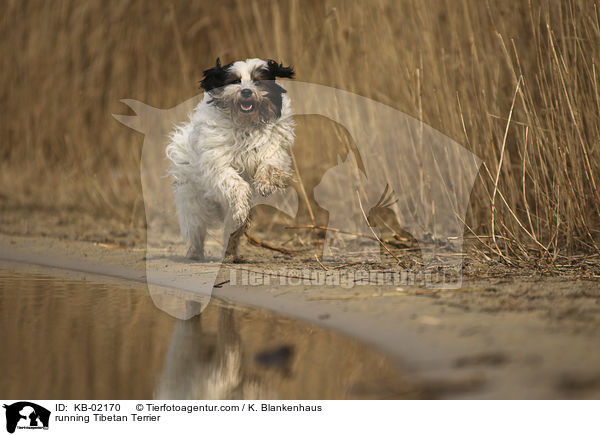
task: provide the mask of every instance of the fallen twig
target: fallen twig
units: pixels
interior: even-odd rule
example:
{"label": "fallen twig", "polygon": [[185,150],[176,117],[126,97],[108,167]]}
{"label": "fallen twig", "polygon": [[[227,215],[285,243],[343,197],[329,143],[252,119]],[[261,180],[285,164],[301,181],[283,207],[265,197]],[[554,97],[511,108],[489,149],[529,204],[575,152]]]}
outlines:
{"label": "fallen twig", "polygon": [[355,236],[362,237],[370,239],[377,241],[377,239],[370,235],[360,233],[352,232],[330,227],[314,225],[300,225],[296,226],[285,226],[284,229],[306,229],[319,230],[330,231]]}
{"label": "fallen twig", "polygon": [[318,264],[326,271],[328,271],[328,267],[327,269],[322,263],[317,254],[318,253],[314,253],[314,256]]}
{"label": "fallen twig", "polygon": [[272,245],[266,242],[262,241],[251,235],[247,232],[245,232],[245,235],[249,241],[254,245],[274,251],[280,252],[280,253],[288,255],[293,255],[297,253],[297,252],[285,248]]}

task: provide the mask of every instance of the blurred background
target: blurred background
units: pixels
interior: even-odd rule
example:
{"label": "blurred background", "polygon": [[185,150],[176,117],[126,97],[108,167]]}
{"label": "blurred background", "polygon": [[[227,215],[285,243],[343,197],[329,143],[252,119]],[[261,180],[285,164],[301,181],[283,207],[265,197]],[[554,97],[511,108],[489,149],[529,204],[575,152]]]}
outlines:
{"label": "blurred background", "polygon": [[[24,234],[37,233],[96,240],[122,236],[128,244],[143,243],[144,211],[139,172],[142,135],[119,124],[111,113],[132,114],[119,100],[130,97],[158,108],[170,108],[198,94],[202,72],[219,57],[224,63],[249,57],[272,58],[295,67],[298,80],[331,86],[372,98],[421,120],[465,146],[484,160],[471,197],[465,229],[480,250],[520,262],[598,252],[600,229],[600,10],[592,0],[533,0],[517,2],[465,0],[277,1],[71,1],[5,0],[1,5],[0,49],[6,66],[0,71],[2,104],[0,182],[0,231]],[[310,196],[325,168],[333,166],[352,141],[343,129],[330,121],[316,117],[298,117],[296,160],[319,221],[322,214]],[[306,211],[302,209],[297,221],[307,224]]]}

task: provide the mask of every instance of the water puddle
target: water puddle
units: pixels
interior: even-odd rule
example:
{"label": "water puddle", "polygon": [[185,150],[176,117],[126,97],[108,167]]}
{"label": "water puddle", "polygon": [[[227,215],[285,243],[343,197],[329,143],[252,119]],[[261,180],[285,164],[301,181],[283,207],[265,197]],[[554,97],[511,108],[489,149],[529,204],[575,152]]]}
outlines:
{"label": "water puddle", "polygon": [[35,272],[5,268],[0,270],[0,330],[3,335],[3,350],[0,356],[0,396],[4,398],[53,399],[320,399],[367,398],[419,398],[422,393],[399,373],[393,361],[362,343],[316,326],[274,315],[266,311],[223,303],[214,298],[201,315],[186,321],[176,320],[155,307],[144,287],[133,283],[91,281],[78,277],[61,277]]}

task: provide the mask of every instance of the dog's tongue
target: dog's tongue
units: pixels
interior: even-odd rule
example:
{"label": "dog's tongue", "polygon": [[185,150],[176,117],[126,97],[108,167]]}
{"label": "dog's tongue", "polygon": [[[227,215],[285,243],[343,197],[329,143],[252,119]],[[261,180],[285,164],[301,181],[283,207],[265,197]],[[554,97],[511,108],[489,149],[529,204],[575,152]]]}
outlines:
{"label": "dog's tongue", "polygon": [[244,111],[248,111],[252,109],[253,106],[252,103],[241,103],[241,107]]}

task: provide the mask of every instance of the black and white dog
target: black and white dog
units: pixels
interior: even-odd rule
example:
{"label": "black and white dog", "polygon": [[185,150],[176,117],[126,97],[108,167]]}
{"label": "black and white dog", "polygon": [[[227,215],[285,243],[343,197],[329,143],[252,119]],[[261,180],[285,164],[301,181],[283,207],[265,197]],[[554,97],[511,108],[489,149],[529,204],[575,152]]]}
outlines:
{"label": "black and white dog", "polygon": [[[226,259],[234,262],[237,258],[237,245],[249,222],[249,214],[254,193],[266,196],[279,189],[285,188],[292,174],[290,151],[294,141],[294,123],[290,101],[284,88],[276,82],[276,78],[293,78],[294,70],[272,60],[249,59],[222,66],[218,58],[215,67],[205,70],[201,86],[205,92],[203,100],[196,106],[188,122],[178,127],[172,132],[166,152],[171,162],[171,174],[175,177],[174,190],[181,232],[190,245],[187,257],[193,260],[204,260],[204,243],[208,228],[215,224],[225,224],[227,245]],[[228,229],[235,230],[229,238]]]}

